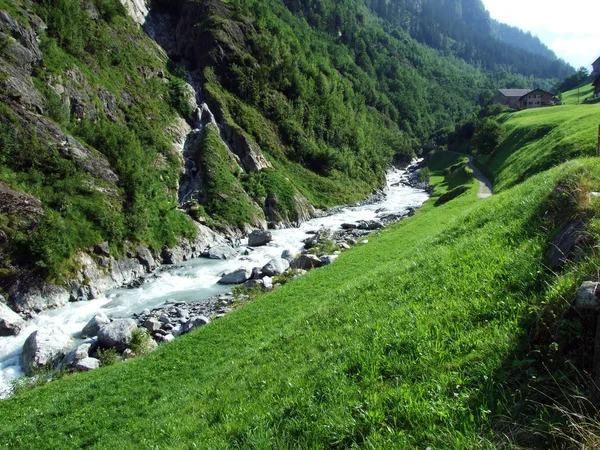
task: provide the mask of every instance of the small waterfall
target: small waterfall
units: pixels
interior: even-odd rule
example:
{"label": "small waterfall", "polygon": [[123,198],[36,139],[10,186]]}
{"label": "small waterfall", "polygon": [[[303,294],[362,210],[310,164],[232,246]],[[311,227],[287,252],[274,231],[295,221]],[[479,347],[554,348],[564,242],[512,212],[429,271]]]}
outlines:
{"label": "small waterfall", "polygon": [[217,123],[212,112],[208,106],[204,101],[202,90],[195,74],[188,72],[188,90],[193,93],[194,97],[192,104],[195,109],[192,119],[193,124],[193,128],[187,135],[181,150],[184,161],[184,169],[185,171],[180,180],[178,195],[180,205],[181,205],[193,199],[195,193],[203,188],[203,184],[202,175],[196,163],[196,153],[206,126],[212,124],[218,127]]}

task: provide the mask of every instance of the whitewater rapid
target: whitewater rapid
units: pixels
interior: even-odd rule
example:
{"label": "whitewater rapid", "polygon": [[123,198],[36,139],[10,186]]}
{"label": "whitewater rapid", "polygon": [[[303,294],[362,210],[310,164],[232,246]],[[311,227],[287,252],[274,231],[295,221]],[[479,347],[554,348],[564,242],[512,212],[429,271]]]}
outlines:
{"label": "whitewater rapid", "polygon": [[[247,256],[241,256],[232,260],[213,260],[202,258],[194,259],[172,267],[165,266],[156,272],[145,277],[144,282],[139,288],[132,289],[120,288],[106,292],[103,297],[91,301],[71,303],[64,307],[43,312],[32,318],[18,336],[0,337],[0,398],[6,397],[10,393],[11,381],[24,375],[19,363],[22,346],[29,335],[38,329],[53,325],[59,325],[77,338],[80,331],[95,314],[101,311],[112,318],[128,318],[137,313],[164,305],[167,300],[172,300],[192,302],[204,300],[212,296],[229,291],[230,287],[223,286],[216,284],[223,273],[243,267],[261,267],[273,258],[279,258],[285,249],[298,254],[303,247],[302,240],[306,239],[308,231],[315,231],[323,227],[339,231],[341,223],[355,223],[359,221],[372,220],[380,213],[402,213],[411,208],[419,208],[429,196],[426,192],[402,185],[396,185],[403,177],[405,171],[392,169],[387,174],[388,189],[384,201],[366,205],[345,207],[328,216],[307,221],[297,228],[289,228],[272,231],[273,241],[266,246],[257,248]],[[245,239],[238,250],[242,255],[248,243]]]}

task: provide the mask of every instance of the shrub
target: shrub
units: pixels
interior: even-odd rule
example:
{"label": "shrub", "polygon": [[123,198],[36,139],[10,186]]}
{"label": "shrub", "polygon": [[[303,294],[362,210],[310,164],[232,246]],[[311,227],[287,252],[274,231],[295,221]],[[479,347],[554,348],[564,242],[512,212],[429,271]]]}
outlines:
{"label": "shrub", "polygon": [[139,356],[144,355],[152,351],[156,347],[150,334],[148,330],[139,328],[132,331],[132,338],[131,342],[129,346],[131,350],[135,355]]}
{"label": "shrub", "polygon": [[503,127],[496,121],[489,118],[485,118],[477,122],[476,130],[472,140],[473,149],[476,154],[483,155],[488,155],[494,152],[498,147],[503,137]]}
{"label": "shrub", "polygon": [[420,183],[427,182],[429,182],[430,176],[430,171],[426,166],[425,168],[419,169],[417,172],[417,178]]}
{"label": "shrub", "polygon": [[101,349],[98,350],[98,358],[102,367],[116,364],[120,359],[119,353],[113,348],[103,350]]}

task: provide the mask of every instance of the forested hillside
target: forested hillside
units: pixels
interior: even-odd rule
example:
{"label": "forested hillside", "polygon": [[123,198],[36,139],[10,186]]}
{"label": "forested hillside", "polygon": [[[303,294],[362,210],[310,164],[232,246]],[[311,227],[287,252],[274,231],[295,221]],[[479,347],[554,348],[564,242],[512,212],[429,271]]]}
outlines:
{"label": "forested hillside", "polygon": [[[155,0],[136,25],[126,12],[127,0],[17,0],[0,0],[0,100],[1,186],[13,205],[0,211],[0,227],[5,240],[0,261],[3,288],[7,292],[27,274],[64,283],[78,271],[77,253],[105,241],[116,257],[128,254],[130,246],[146,245],[160,263],[166,246],[181,245],[181,235],[192,240],[200,224],[233,234],[251,227],[296,223],[310,216],[313,206],[320,207],[356,201],[382,185],[385,169],[391,161],[406,162],[422,147],[435,145],[459,120],[476,112],[498,86],[523,87],[551,84],[571,69],[562,63],[484,38],[492,29],[479,2],[437,5],[426,1],[416,14],[416,3],[313,0]],[[24,200],[36,206],[27,213],[15,206]],[[79,283],[71,298],[80,298]]]}
{"label": "forested hillside", "polygon": [[[572,72],[573,68],[563,61],[559,61],[553,53],[536,38],[516,28],[505,25],[491,19],[481,0],[365,0],[366,4],[381,17],[395,25],[399,25],[418,41],[439,50],[444,54],[453,55],[475,65],[479,65],[489,71],[498,71],[518,74],[535,78],[562,78]],[[545,86],[541,80],[532,81],[536,85]]]}

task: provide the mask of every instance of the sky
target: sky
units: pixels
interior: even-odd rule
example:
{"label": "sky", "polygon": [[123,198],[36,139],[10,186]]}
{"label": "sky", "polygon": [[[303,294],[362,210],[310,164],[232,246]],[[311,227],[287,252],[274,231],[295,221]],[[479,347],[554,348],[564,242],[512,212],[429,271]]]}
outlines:
{"label": "sky", "polygon": [[591,70],[591,65],[600,55],[600,0],[482,0],[487,9],[492,17],[501,22],[518,27],[539,37],[558,57],[563,59],[576,68],[583,66]]}

